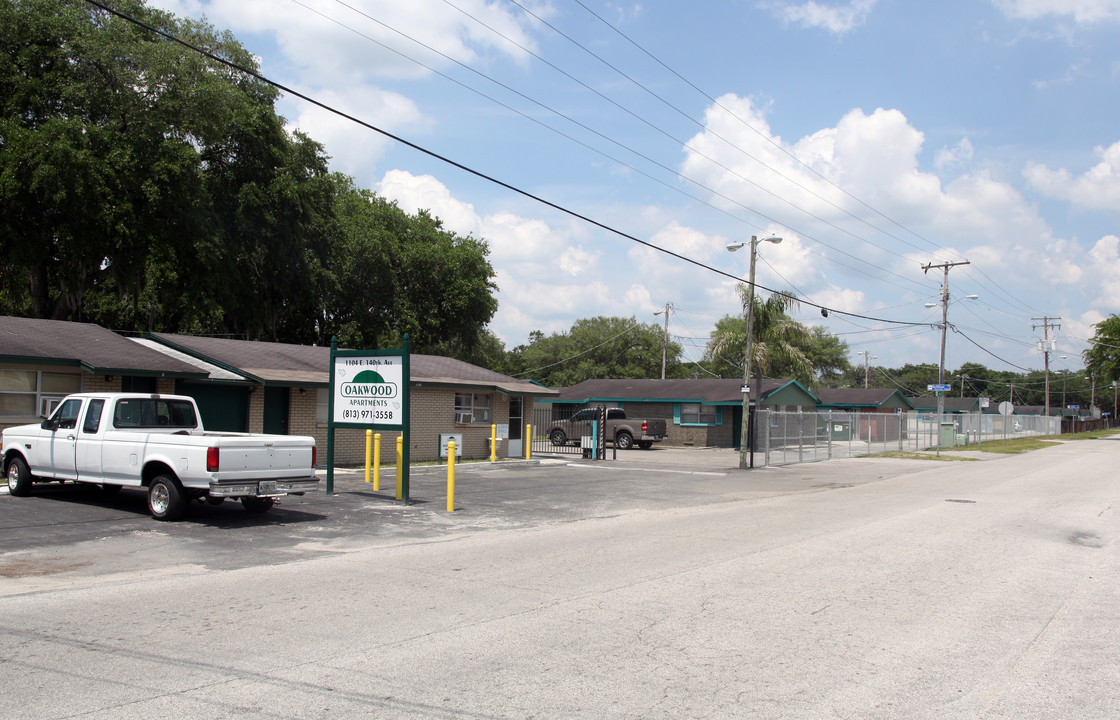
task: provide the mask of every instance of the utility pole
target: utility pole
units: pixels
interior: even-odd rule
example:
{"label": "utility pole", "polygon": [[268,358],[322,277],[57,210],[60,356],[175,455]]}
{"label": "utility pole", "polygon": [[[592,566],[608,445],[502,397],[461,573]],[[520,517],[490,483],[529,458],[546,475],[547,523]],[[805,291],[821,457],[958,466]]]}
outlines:
{"label": "utility pole", "polygon": [[663,354],[661,372],[661,379],[666,380],[667,360],[667,350],[669,334],[668,329],[669,313],[672,308],[671,303],[666,303],[664,310],[653,313],[655,316],[664,314],[665,320],[664,325],[663,348]]}
{"label": "utility pole", "polygon": [[1032,321],[1043,323],[1040,325],[1036,324],[1031,327],[1036,331],[1040,326],[1044,331],[1044,337],[1040,344],[1040,348],[1044,355],[1045,377],[1045,416],[1049,419],[1050,413],[1050,382],[1049,359],[1050,352],[1054,351],[1053,342],[1048,335],[1051,328],[1058,329],[1062,326],[1053,321],[1062,319],[1059,317],[1049,317],[1045,316],[1042,318],[1032,318]]}
{"label": "utility pole", "polygon": [[[970,260],[956,262],[947,262],[937,265],[932,263],[922,266],[925,273],[934,268],[943,269],[943,280],[941,298],[943,314],[941,326],[940,360],[939,365],[939,385],[944,385],[944,372],[947,322],[947,311],[949,303],[948,274],[950,268],[962,265],[970,265]],[[938,400],[938,453],[939,457],[941,441],[941,424],[944,413],[944,393],[938,390],[937,394]]]}
{"label": "utility pole", "polygon": [[869,361],[872,359],[878,359],[877,356],[871,355],[869,351],[861,351],[856,354],[863,354],[865,361],[865,389],[868,389],[869,385]]}

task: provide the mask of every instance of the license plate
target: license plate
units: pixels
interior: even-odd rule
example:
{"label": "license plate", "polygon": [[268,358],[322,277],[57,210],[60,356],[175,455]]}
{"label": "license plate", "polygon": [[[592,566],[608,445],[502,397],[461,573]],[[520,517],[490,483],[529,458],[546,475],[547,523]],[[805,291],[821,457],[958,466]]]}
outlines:
{"label": "license plate", "polygon": [[275,494],[277,491],[277,481],[262,481],[259,483],[258,494],[260,495]]}

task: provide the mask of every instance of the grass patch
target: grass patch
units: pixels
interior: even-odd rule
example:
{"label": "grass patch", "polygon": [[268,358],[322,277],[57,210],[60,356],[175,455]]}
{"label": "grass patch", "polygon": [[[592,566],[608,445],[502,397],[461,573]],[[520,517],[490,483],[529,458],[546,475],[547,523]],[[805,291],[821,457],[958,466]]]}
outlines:
{"label": "grass patch", "polygon": [[1019,454],[1054,446],[1060,442],[1056,436],[1039,436],[1041,437],[1019,438],[984,442],[980,445],[973,444],[965,446],[960,446],[956,449],[978,451],[1001,454]]}
{"label": "grass patch", "polygon": [[1064,441],[1100,439],[1110,437],[1120,433],[1118,429],[1109,429],[1069,434],[1015,438],[1004,440],[985,441],[980,445],[972,444],[965,446],[959,446],[955,449],[978,451],[1003,454],[1017,454],[1050,447]]}
{"label": "grass patch", "polygon": [[865,457],[878,458],[887,458],[910,459],[927,460],[949,462],[965,461],[966,462],[974,462],[979,461],[975,458],[971,458],[951,455],[944,452],[939,456],[935,454],[907,451],[887,451],[887,452],[869,454]]}

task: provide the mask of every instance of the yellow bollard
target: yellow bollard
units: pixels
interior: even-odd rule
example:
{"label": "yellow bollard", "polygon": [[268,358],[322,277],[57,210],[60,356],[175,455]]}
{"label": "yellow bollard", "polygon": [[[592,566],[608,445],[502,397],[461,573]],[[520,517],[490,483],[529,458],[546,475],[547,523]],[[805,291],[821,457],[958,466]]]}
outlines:
{"label": "yellow bollard", "polygon": [[367,429],[366,432],[365,459],[365,468],[364,483],[370,483],[371,459],[371,451],[372,435],[373,433],[371,429]]}
{"label": "yellow bollard", "polygon": [[403,499],[403,486],[402,482],[403,476],[403,436],[397,436],[396,453],[396,499]]}
{"label": "yellow bollard", "polygon": [[448,477],[447,500],[447,512],[454,512],[455,469],[455,454],[456,445],[453,440],[448,442]]}
{"label": "yellow bollard", "polygon": [[525,441],[525,460],[529,460],[531,456],[532,427],[531,424],[526,424]]}
{"label": "yellow bollard", "polygon": [[380,491],[380,453],[381,433],[374,434],[374,457],[373,480],[373,491]]}
{"label": "yellow bollard", "polygon": [[491,430],[491,447],[490,462],[496,462],[497,435],[497,425],[492,423]]}

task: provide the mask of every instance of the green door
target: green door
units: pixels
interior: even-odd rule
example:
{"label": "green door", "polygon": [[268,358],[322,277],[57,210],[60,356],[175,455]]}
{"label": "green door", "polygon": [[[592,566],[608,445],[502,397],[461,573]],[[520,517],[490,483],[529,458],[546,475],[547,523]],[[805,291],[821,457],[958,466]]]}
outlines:
{"label": "green door", "polygon": [[266,387],[264,397],[263,432],[267,434],[279,434],[284,435],[288,434],[288,425],[290,389],[286,387]]}
{"label": "green door", "polygon": [[203,427],[208,430],[231,432],[249,432],[249,388],[244,386],[195,383],[179,380],[176,384],[176,394],[186,395],[194,398],[202,417]]}

